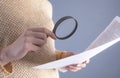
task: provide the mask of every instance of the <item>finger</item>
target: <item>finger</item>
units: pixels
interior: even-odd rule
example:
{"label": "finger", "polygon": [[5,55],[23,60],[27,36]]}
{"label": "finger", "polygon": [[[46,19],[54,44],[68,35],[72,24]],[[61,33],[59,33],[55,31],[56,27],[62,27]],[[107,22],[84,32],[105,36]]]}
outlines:
{"label": "finger", "polygon": [[76,67],[80,64],[72,64],[70,65],[68,66],[72,66]]}
{"label": "finger", "polygon": [[86,64],[78,64],[77,67],[80,68],[85,68],[86,66]]}
{"label": "finger", "polygon": [[[48,41],[46,40],[40,39],[32,37],[27,37],[26,40],[28,44],[31,44],[41,47],[42,46]],[[29,46],[30,45],[28,45],[28,46]]]}
{"label": "finger", "polygon": [[47,35],[45,33],[39,32],[41,33],[35,32],[30,32],[29,35],[30,36],[40,39],[47,40]]}
{"label": "finger", "polygon": [[[78,70],[70,69],[67,71],[75,72],[79,71]],[[82,69],[78,69],[80,70]]]}
{"label": "finger", "polygon": [[76,70],[82,67],[69,66],[66,67],[67,69]]}
{"label": "finger", "polygon": [[87,64],[91,61],[89,60],[87,60],[86,63]]}
{"label": "finger", "polygon": [[27,44],[29,45],[29,52],[33,52],[34,51],[35,52],[40,50],[40,47],[36,46],[31,43]]}
{"label": "finger", "polygon": [[53,32],[52,32],[49,30],[45,28],[33,28],[29,30],[32,30],[30,31],[37,32],[42,32],[46,34],[46,35],[52,37],[50,38],[56,39],[56,37]]}
{"label": "finger", "polygon": [[86,67],[86,64],[74,64],[69,66],[77,68],[82,68]]}
{"label": "finger", "polygon": [[47,29],[43,29],[43,32],[47,34],[47,36],[49,36],[54,39],[56,39],[56,37],[54,33]]}
{"label": "finger", "polygon": [[76,68],[68,66],[64,68],[69,71],[75,72],[79,70],[81,70],[81,68]]}
{"label": "finger", "polygon": [[33,44],[40,47],[44,45],[47,41],[42,39],[33,38],[31,41]]}
{"label": "finger", "polygon": [[87,60],[82,63],[83,64],[87,64],[91,61],[89,60]]}

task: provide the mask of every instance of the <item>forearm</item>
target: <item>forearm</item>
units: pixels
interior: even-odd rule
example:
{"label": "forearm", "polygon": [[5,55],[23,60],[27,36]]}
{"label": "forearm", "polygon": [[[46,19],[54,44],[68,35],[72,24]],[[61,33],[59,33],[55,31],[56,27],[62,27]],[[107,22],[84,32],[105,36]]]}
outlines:
{"label": "forearm", "polygon": [[9,73],[7,74],[12,73],[12,64],[6,55],[6,51],[8,51],[8,50],[4,48],[5,49],[1,49],[0,47],[0,69],[5,71],[2,72]]}
{"label": "forearm", "polygon": [[7,53],[9,50],[5,48],[1,49],[0,50],[0,62],[4,65],[8,64],[10,61],[10,60],[7,55]]}

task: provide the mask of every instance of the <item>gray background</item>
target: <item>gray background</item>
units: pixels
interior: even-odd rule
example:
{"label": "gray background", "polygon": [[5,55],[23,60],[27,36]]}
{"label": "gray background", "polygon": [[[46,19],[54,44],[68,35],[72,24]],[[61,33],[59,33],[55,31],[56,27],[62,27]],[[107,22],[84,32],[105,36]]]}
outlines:
{"label": "gray background", "polygon": [[[62,40],[57,40],[56,43],[56,48],[60,50],[64,50],[71,51],[77,53],[84,51],[90,44],[105,28],[111,21],[115,16],[120,16],[120,0],[50,0],[53,6],[53,19],[55,23],[59,18],[60,18],[67,15],[70,15],[74,17],[78,20],[79,24],[79,27],[76,33],[70,38],[66,40],[60,41]],[[73,73],[74,72],[60,73],[61,78],[120,78],[120,62],[119,58],[120,52],[120,43],[118,43],[98,55],[91,59],[90,63],[87,66],[87,67],[77,72]]]}

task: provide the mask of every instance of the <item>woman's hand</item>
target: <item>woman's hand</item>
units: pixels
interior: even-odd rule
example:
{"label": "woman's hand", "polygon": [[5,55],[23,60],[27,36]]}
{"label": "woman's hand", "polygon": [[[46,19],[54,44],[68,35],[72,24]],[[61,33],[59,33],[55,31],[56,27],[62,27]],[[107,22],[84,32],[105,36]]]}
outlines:
{"label": "woman's hand", "polygon": [[0,60],[5,64],[11,61],[20,59],[24,57],[28,52],[33,51],[35,52],[36,51],[40,50],[40,46],[41,47],[46,43],[48,36],[54,39],[56,39],[55,35],[50,31],[48,29],[42,28],[31,28],[26,30],[18,37],[20,38],[16,39],[16,41],[12,43],[12,44],[5,48],[1,50],[0,55]]}
{"label": "woman's hand", "polygon": [[[90,63],[89,62],[89,60],[84,61],[83,63],[70,65],[63,68],[69,71],[75,72],[79,70],[81,70],[81,69],[86,67],[86,64]],[[63,52],[62,58],[68,57],[76,54],[72,52],[65,52],[64,54]]]}

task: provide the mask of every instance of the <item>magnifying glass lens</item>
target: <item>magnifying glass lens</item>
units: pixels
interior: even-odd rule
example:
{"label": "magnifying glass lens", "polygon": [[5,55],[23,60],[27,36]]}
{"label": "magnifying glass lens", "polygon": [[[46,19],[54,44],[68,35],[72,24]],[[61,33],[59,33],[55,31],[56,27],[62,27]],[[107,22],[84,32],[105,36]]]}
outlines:
{"label": "magnifying glass lens", "polygon": [[75,28],[75,21],[72,20],[74,19],[69,19],[67,20],[66,20],[60,24],[59,25],[57,29],[56,30],[56,36],[61,37],[59,38],[63,38],[69,35]]}

